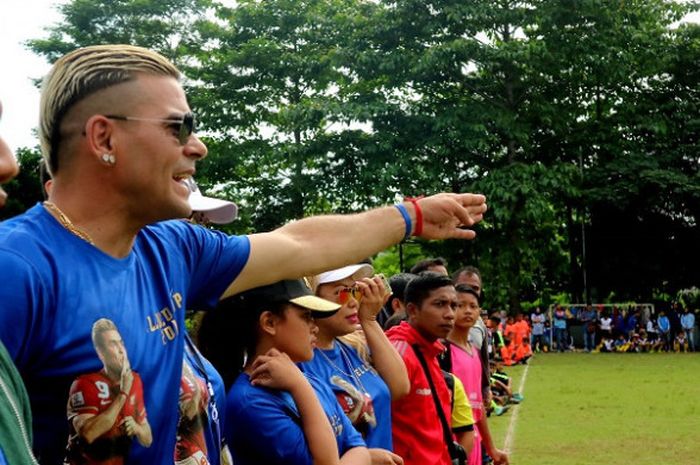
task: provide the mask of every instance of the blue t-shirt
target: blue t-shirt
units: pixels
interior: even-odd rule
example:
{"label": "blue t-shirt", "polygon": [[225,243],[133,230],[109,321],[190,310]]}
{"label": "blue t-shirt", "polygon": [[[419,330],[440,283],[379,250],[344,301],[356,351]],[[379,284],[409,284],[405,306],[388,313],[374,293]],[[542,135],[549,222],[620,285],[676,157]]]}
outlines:
{"label": "blue t-shirt", "polygon": [[314,349],[314,355],[313,360],[299,364],[303,371],[314,376],[331,388],[343,405],[350,410],[360,401],[357,391],[366,391],[371,398],[376,425],[372,426],[363,420],[362,416],[353,422],[357,430],[362,433],[369,448],[381,448],[393,451],[391,417],[391,396],[387,385],[375,370],[361,359],[354,348],[336,339],[331,350]]}
{"label": "blue t-shirt", "polygon": [[185,334],[185,356],[184,360],[193,374],[201,381],[202,385],[207,387],[207,395],[206,410],[201,427],[206,444],[206,454],[210,464],[221,464],[221,453],[223,445],[223,430],[226,399],[226,392],[222,377],[211,363],[201,354],[187,334]]}
{"label": "blue t-shirt", "polygon": [[554,328],[559,329],[566,329],[567,325],[566,316],[564,311],[559,312],[555,311],[554,314]]}
{"label": "blue t-shirt", "polygon": [[[225,438],[231,449],[234,465],[311,465],[313,462],[302,427],[300,415],[291,394],[287,391],[275,390],[251,385],[249,375],[243,373],[235,381],[227,395]],[[319,380],[307,375],[308,380],[315,391],[321,405],[326,414],[335,434],[340,456],[351,448],[366,445],[359,433],[354,429],[330,390]]]}
{"label": "blue t-shirt", "polygon": [[[181,221],[161,222],[142,229],[137,236],[131,253],[123,259],[115,259],[79,238],[60,225],[40,204],[23,214],[0,224],[0,337],[23,375],[33,411],[34,448],[42,464],[61,464],[64,457],[69,432],[66,408],[72,383],[93,393],[75,392],[70,396],[69,411],[104,410],[119,393],[119,387],[96,380],[103,367],[91,338],[93,324],[100,319],[111,320],[123,342],[132,370],[141,377],[143,398],[137,389],[127,402],[135,409],[145,405],[144,415],[152,431],[152,445],[143,448],[136,440],[128,440],[127,464],[172,464],[178,411],[177,406],[183,359],[184,308],[209,308],[214,306],[227,286],[236,278],[248,259],[250,246],[246,237],[232,237]],[[82,383],[75,379],[84,374]]]}

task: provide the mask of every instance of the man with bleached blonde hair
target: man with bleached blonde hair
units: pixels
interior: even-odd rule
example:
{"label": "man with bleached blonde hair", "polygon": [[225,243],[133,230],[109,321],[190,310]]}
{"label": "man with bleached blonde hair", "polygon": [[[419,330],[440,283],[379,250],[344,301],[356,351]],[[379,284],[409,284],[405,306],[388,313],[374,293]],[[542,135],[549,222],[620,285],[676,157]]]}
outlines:
{"label": "man with bleached blonde hair", "polygon": [[133,445],[127,463],[172,464],[176,433],[178,392],[183,355],[184,309],[213,307],[219,299],[250,288],[344,266],[374,254],[412,235],[428,239],[473,238],[475,233],[467,228],[480,221],[486,209],[484,196],[472,194],[439,194],[351,215],[331,215],[302,219],[270,232],[244,236],[229,236],[181,221],[166,221],[191,215],[189,179],[194,176],[196,163],[206,157],[207,148],[195,133],[195,120],[175,69],[164,57],[142,48],[125,45],[101,45],[75,50],[57,60],[43,83],[40,134],[43,152],[53,180],[49,200],[0,225],[0,336],[23,373],[35,413],[35,448],[44,464],[59,464],[63,457],[66,432],[65,407],[70,381],[81,374],[99,370],[102,364],[90,344],[91,323],[105,317],[118,325],[132,365],[142,376],[153,439],[151,446]]}

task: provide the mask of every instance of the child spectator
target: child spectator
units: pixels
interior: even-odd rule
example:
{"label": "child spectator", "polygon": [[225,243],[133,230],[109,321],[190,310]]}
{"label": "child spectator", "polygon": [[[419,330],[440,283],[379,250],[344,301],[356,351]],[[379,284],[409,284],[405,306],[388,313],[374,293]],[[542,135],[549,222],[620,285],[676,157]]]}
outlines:
{"label": "child spectator", "polygon": [[489,332],[492,343],[490,354],[495,360],[504,360],[504,355],[507,355],[506,342],[502,332],[500,323],[501,321],[500,317],[495,313],[487,319],[485,323]]}
{"label": "child spectator", "polygon": [[228,392],[226,414],[225,435],[236,465],[269,463],[293,465],[323,463],[339,463],[339,458],[369,464],[370,458],[361,435],[353,428],[328,386],[309,375],[305,376],[294,363],[311,360],[318,330],[314,318],[329,317],[339,309],[339,305],[316,297],[302,280],[287,280],[250,290],[221,301],[217,309],[204,316],[200,338],[213,338],[203,345],[212,348],[212,353],[207,355],[226,379],[232,379],[233,372],[242,370]]}
{"label": "child spectator", "polygon": [[638,346],[640,350],[638,351],[643,352],[649,352],[650,348],[650,342],[646,330],[642,329],[640,329]]}
{"label": "child spectator", "polygon": [[689,346],[685,331],[681,330],[676,337],[674,341],[674,352],[678,353],[681,352],[689,352]]}
{"label": "child spectator", "polygon": [[631,309],[628,313],[626,324],[626,336],[630,338],[633,333],[637,333],[638,329],[639,318],[639,314]]}
{"label": "child spectator", "polygon": [[689,307],[685,307],[683,314],[680,320],[682,329],[684,330],[687,336],[689,343],[689,350],[694,352],[696,350],[695,341],[695,315],[691,312]]}
{"label": "child spectator", "polygon": [[647,338],[650,342],[654,342],[657,340],[658,334],[658,329],[656,325],[655,318],[651,317],[647,320],[646,327]]}
{"label": "child spectator", "polygon": [[512,389],[512,378],[505,372],[503,363],[499,361],[495,361],[491,364],[492,366],[491,376],[492,390],[494,396],[498,395],[504,398],[505,402],[500,405],[505,405],[508,403],[519,403],[525,398],[519,393],[514,393]]}
{"label": "child spectator", "polygon": [[544,350],[545,344],[545,338],[544,334],[545,330],[545,323],[546,317],[542,312],[539,306],[534,309],[536,310],[531,314],[530,318],[532,325],[532,340],[531,345],[533,351],[538,352]]}
{"label": "child spectator", "polygon": [[[389,283],[392,290],[392,294],[388,301],[384,304],[384,309],[377,318],[385,331],[394,326],[398,325],[402,321],[407,321],[405,301],[405,290],[408,282],[416,276],[409,273],[400,273],[389,278]],[[382,322],[382,315],[387,315],[386,319]]]}
{"label": "child spectator", "polygon": [[596,348],[594,352],[608,353],[614,351],[614,341],[612,337],[607,335],[602,338],[600,344]]}
{"label": "child spectator", "polygon": [[664,311],[661,311],[657,320],[657,323],[659,339],[663,342],[663,350],[667,352],[671,350],[672,346],[672,342],[670,334],[671,328],[670,320],[669,319]]}
{"label": "child spectator", "polygon": [[494,446],[488,425],[484,403],[483,404],[480,354],[471,343],[469,339],[470,330],[480,316],[479,296],[471,287],[461,284],[456,286],[458,303],[454,326],[448,337],[447,348],[442,363],[443,369],[451,372],[461,379],[470,401],[476,426],[474,447],[468,461],[469,465],[480,465],[482,460],[482,447],[485,448],[487,455],[493,459],[495,464],[508,463],[508,456]]}
{"label": "child spectator", "polygon": [[626,326],[625,319],[623,314],[621,310],[614,306],[613,311],[612,319],[613,327],[613,335],[616,339],[620,334],[625,334]]}
{"label": "child spectator", "polygon": [[567,334],[567,319],[565,310],[561,306],[557,306],[557,307],[554,313],[554,324],[555,338],[558,352],[563,352],[568,349]]}
{"label": "child spectator", "polygon": [[603,313],[600,319],[599,325],[601,334],[601,338],[612,338],[612,325],[613,321],[611,317],[607,313]]}
{"label": "child spectator", "polygon": [[517,313],[512,324],[512,331],[510,339],[510,351],[513,363],[526,363],[529,358],[532,354],[531,348],[529,344],[530,331],[530,327],[526,320],[521,313]]}
{"label": "child spectator", "polygon": [[547,318],[544,323],[545,328],[544,329],[544,352],[547,352],[551,350],[552,344],[552,332],[551,323],[549,319]]}
{"label": "child spectator", "polygon": [[660,352],[664,347],[665,343],[663,339],[659,337],[658,332],[654,334],[654,338],[649,340],[650,342],[650,352]]}
{"label": "child spectator", "polygon": [[591,304],[588,304],[583,311],[579,312],[579,319],[582,323],[584,340],[584,351],[589,352],[595,348],[595,336],[597,328],[596,319],[597,315]]}
{"label": "child spectator", "polygon": [[636,333],[632,333],[632,334],[629,341],[629,346],[627,352],[633,352],[637,353],[642,352],[642,346],[640,334]]}
{"label": "child spectator", "polygon": [[620,333],[617,337],[614,342],[613,350],[616,352],[627,352],[629,348],[629,343],[624,334]]}

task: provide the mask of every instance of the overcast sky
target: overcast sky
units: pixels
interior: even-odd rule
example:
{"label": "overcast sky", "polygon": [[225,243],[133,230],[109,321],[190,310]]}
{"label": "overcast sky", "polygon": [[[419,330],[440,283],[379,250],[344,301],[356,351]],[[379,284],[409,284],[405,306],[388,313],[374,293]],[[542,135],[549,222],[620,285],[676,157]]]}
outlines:
{"label": "overcast sky", "polygon": [[32,85],[31,78],[41,78],[49,69],[48,64],[41,58],[24,48],[21,43],[31,38],[46,37],[43,28],[58,21],[60,17],[54,6],[60,3],[66,3],[66,0],[21,0],[8,5],[3,4],[0,16],[0,56],[2,67],[0,74],[0,98],[3,104],[3,114],[0,123],[0,133],[14,151],[20,146],[35,146],[38,143],[31,130],[38,125],[39,93]]}
{"label": "overcast sky", "polygon": [[[12,2],[12,6],[3,5],[0,17],[0,57],[2,65],[0,72],[0,99],[3,103],[3,114],[0,123],[0,132],[13,150],[22,147],[32,147],[38,143],[33,131],[38,124],[39,94],[30,79],[43,77],[50,67],[44,60],[23,47],[22,43],[29,39],[47,37],[44,28],[57,22],[60,18],[55,5],[65,3],[69,0],[24,0],[20,2]],[[691,19],[696,22],[700,22],[700,13],[695,13]]]}

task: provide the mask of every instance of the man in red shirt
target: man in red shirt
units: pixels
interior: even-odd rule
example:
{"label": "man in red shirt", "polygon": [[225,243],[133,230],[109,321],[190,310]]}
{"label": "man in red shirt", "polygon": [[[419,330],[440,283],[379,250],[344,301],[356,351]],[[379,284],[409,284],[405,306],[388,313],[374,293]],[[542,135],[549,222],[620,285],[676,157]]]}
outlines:
{"label": "man in red shirt", "polygon": [[448,422],[451,422],[451,396],[442,374],[437,358],[444,350],[444,346],[439,342],[439,338],[445,338],[454,325],[455,311],[457,304],[457,294],[450,278],[436,273],[426,272],[412,279],[406,287],[405,296],[408,322],[403,322],[387,331],[387,336],[401,356],[406,366],[411,386],[409,394],[399,400],[392,402],[392,431],[395,453],[402,457],[405,465],[450,465],[451,462],[442,426],[425,372],[415,352],[419,350],[425,359],[443,411]]}
{"label": "man in red shirt", "polygon": [[144,448],[150,446],[152,439],[152,433],[146,417],[143,395],[143,388],[140,376],[131,370],[124,344],[118,329],[110,319],[102,318],[94,323],[92,329],[92,340],[98,356],[104,366],[101,371],[79,376],[71,385],[67,410],[70,433],[65,462],[71,464],[87,464],[120,465],[124,464],[134,436]]}

